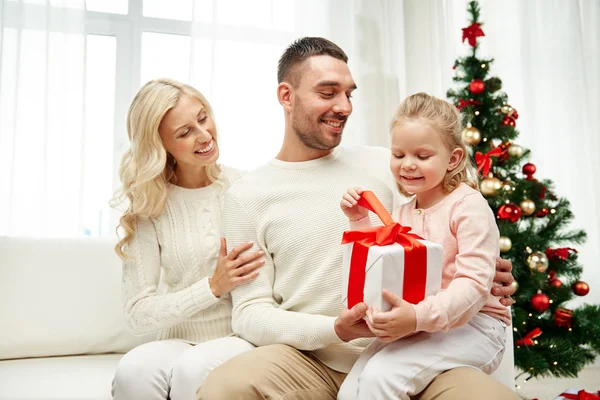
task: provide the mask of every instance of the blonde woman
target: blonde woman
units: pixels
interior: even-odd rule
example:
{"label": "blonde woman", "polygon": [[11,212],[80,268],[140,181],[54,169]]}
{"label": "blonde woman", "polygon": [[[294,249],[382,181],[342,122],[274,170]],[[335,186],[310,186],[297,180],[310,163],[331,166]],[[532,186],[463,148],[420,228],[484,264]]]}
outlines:
{"label": "blonde woman", "polygon": [[156,334],[157,340],[133,349],[122,358],[116,370],[112,391],[114,399],[154,399],[191,400],[210,370],[232,357],[253,348],[251,344],[233,335],[231,328],[231,302],[229,292],[235,287],[254,279],[263,263],[262,252],[244,252],[252,247],[252,243],[242,244],[227,254],[225,239],[221,238],[222,201],[224,192],[241,173],[234,169],[218,165],[219,150],[213,113],[207,99],[196,89],[173,80],[161,79],[149,82],[139,90],[130,107],[127,122],[130,147],[123,157],[120,170],[122,184],[121,193],[114,203],[128,202],[119,225],[124,235],[115,250],[123,260],[123,292],[125,316],[133,334]]}
{"label": "blonde woman", "polygon": [[[401,193],[407,196],[414,195],[413,199],[394,212],[394,219],[426,239],[443,245],[442,270],[442,290],[414,305],[385,290],[383,295],[395,307],[389,312],[369,311],[367,324],[377,339],[364,351],[346,378],[338,395],[338,400],[373,399],[391,398],[405,400],[420,393],[440,374],[451,369],[464,366],[473,367],[490,374],[497,368],[501,360],[506,340],[506,327],[511,321],[510,310],[490,293],[495,272],[499,235],[494,215],[487,202],[478,190],[476,175],[461,137],[461,116],[454,105],[424,93],[417,93],[403,100],[392,122],[391,143],[392,153],[390,167]],[[341,207],[354,229],[370,226],[367,210],[357,204],[363,191],[359,188],[351,188],[342,196]]]}

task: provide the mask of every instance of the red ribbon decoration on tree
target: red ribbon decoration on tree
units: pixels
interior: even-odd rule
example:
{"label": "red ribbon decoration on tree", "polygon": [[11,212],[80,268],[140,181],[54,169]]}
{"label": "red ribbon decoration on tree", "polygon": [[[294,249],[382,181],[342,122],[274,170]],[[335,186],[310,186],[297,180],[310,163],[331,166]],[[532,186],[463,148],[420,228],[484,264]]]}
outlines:
{"label": "red ribbon decoration on tree", "polygon": [[504,150],[500,147],[497,147],[486,153],[476,152],[475,156],[475,160],[478,167],[478,173],[482,172],[482,176],[487,176],[491,167],[492,163],[491,157],[498,157],[503,154]]}
{"label": "red ribbon decoration on tree", "polygon": [[416,304],[425,298],[426,290],[427,264],[427,247],[416,239],[424,239],[419,236],[410,232],[411,228],[403,226],[395,222],[382,204],[371,191],[364,191],[357,204],[377,214],[385,226],[343,232],[342,244],[354,243],[351,256],[348,289],[348,309],[364,301],[364,286],[366,278],[366,265],[369,248],[376,245],[383,246],[398,243],[404,247],[405,252],[404,284],[403,299],[412,304]]}
{"label": "red ribbon decoration on tree", "polygon": [[552,260],[555,261],[559,259],[564,261],[567,260],[567,259],[570,254],[570,250],[577,254],[577,250],[573,248],[559,248],[555,249],[547,248],[545,252],[547,257]]}
{"label": "red ribbon decoration on tree", "polygon": [[563,393],[559,394],[566,399],[577,400],[600,400],[600,391],[599,391],[595,394],[586,392],[585,390],[581,390],[576,394]]}
{"label": "red ribbon decoration on tree", "polygon": [[464,42],[467,38],[469,43],[472,47],[476,47],[476,37],[480,37],[485,36],[485,35],[481,28],[479,23],[474,23],[466,28],[462,28],[462,42]]}
{"label": "red ribbon decoration on tree", "polygon": [[461,112],[463,108],[475,105],[478,105],[482,103],[478,101],[473,99],[469,99],[465,100],[463,99],[459,99],[459,104],[457,105],[457,109]]}
{"label": "red ribbon decoration on tree", "polygon": [[534,344],[533,339],[539,336],[543,333],[540,328],[535,328],[535,329],[531,331],[522,339],[517,340],[516,343],[519,346],[523,345],[528,346],[532,345]]}

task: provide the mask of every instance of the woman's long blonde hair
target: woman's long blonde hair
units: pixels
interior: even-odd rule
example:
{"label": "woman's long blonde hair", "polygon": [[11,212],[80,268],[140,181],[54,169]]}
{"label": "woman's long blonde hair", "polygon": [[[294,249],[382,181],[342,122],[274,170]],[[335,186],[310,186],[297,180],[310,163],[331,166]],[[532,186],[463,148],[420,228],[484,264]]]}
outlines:
{"label": "woman's long blonde hair", "polygon": [[[150,218],[158,217],[164,209],[167,198],[167,185],[175,182],[175,160],[164,148],[159,133],[159,126],[166,113],[176,105],[181,97],[185,95],[198,99],[206,109],[210,116],[214,118],[212,109],[206,98],[197,90],[189,85],[174,80],[162,78],[148,82],[138,91],[129,108],[127,119],[127,129],[130,146],[122,158],[119,173],[122,185],[110,204],[114,207],[127,202],[127,208],[121,217],[117,229],[117,235],[121,227],[124,235],[114,248],[116,252],[123,260],[128,257],[124,247],[132,240],[135,233],[137,217]],[[205,167],[207,175],[211,182],[219,181],[220,171],[216,163]]]}
{"label": "woman's long blonde hair", "polygon": [[[462,125],[460,112],[448,102],[422,92],[407,97],[399,106],[391,122],[390,133],[394,128],[411,120],[424,122],[430,125],[439,134],[450,152],[459,147],[463,152],[464,156],[460,163],[452,171],[447,171],[443,183],[443,189],[445,193],[450,193],[463,182],[479,191],[476,171],[470,159],[466,144],[462,141]],[[401,185],[397,184],[399,191],[405,196],[411,196]]]}

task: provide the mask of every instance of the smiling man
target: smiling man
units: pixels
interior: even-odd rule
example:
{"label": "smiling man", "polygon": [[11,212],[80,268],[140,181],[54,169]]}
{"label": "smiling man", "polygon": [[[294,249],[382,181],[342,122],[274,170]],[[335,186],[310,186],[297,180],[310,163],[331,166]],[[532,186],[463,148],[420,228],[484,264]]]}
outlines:
{"label": "smiling man", "polygon": [[[389,169],[390,150],[364,146],[338,148],[344,127],[352,111],[351,97],[356,86],[347,64],[347,56],[337,45],[323,38],[302,38],[291,45],[281,57],[278,70],[278,99],[284,110],[285,120],[284,141],[277,157],[235,183],[226,196],[224,208],[224,229],[229,248],[250,240],[265,251],[265,263],[255,280],[233,290],[233,329],[236,334],[260,347],[237,357],[213,371],[198,392],[198,399],[335,399],[341,383],[372,335],[362,318],[366,311],[365,304],[344,311],[341,300],[342,262],[341,235],[348,227],[347,219],[339,209],[339,199],[348,187],[359,186],[373,191],[389,211],[395,201],[402,202]],[[420,395],[420,399],[516,399],[512,392],[483,373],[469,368],[459,368],[441,375]],[[506,290],[494,294],[512,294],[510,288],[495,288]],[[502,279],[510,283],[510,273]]]}

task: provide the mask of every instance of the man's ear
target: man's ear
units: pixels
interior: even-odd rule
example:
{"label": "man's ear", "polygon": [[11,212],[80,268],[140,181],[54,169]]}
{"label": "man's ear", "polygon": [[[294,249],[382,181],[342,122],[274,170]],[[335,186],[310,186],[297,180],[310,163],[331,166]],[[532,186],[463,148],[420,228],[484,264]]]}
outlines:
{"label": "man's ear", "polygon": [[292,100],[293,88],[290,83],[286,82],[281,82],[277,87],[277,96],[280,103],[286,111],[290,112],[292,107]]}
{"label": "man's ear", "polygon": [[447,169],[447,171],[451,171],[455,169],[463,159],[465,156],[464,151],[460,148],[456,148],[452,151],[451,155]]}

